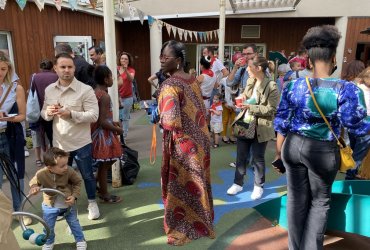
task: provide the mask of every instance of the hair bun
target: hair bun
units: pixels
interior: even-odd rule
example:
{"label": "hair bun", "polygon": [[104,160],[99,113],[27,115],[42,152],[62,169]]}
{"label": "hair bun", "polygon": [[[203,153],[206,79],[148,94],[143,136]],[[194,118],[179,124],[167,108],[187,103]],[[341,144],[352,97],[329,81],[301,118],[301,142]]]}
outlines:
{"label": "hair bun", "polygon": [[206,61],[210,63],[211,61],[211,57],[210,56],[206,56],[204,57]]}

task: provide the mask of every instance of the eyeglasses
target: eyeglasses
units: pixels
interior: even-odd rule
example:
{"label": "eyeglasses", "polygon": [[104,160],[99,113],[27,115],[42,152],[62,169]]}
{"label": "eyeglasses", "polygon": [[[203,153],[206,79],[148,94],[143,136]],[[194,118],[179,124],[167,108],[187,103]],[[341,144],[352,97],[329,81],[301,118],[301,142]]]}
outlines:
{"label": "eyeglasses", "polygon": [[159,58],[161,60],[167,61],[168,60],[171,58],[175,58],[177,57],[170,56],[160,55]]}

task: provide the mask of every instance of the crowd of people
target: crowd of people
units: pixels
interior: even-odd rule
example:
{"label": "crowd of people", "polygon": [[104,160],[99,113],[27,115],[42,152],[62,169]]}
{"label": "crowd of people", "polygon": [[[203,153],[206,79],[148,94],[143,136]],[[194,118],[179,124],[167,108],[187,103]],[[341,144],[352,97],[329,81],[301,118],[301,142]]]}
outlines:
{"label": "crowd of people", "polygon": [[[322,249],[330,201],[330,190],[340,165],[339,148],[335,139],[340,133],[341,127],[346,128],[357,165],[346,173],[347,180],[359,178],[358,170],[370,147],[370,121],[368,117],[370,105],[370,70],[358,61],[351,63],[345,68],[342,79],[330,78],[336,67],[336,49],[341,36],[335,26],[326,25],[310,28],[302,40],[302,48],[297,56],[289,60],[290,68],[281,69],[275,82],[274,64],[258,54],[256,44],[246,44],[231,70],[215,56],[212,46],[205,48],[200,59],[201,71],[200,75],[185,73],[186,51],[184,43],[172,40],[163,44],[160,56],[161,70],[147,80],[156,90],[153,96],[158,103],[159,123],[163,131],[163,155],[161,169],[161,185],[164,208],[164,229],[169,245],[182,245],[202,237],[216,238],[213,225],[214,213],[210,174],[211,149],[220,150],[220,138],[225,144],[236,143],[235,175],[230,187],[224,191],[229,195],[236,195],[243,191],[247,165],[253,166],[254,184],[250,199],[257,200],[263,198],[266,167],[265,152],[269,141],[276,139],[276,160],[281,160],[286,168],[288,199],[287,206],[289,249]],[[88,219],[93,220],[100,218],[100,213],[97,198],[106,203],[119,203],[122,198],[108,193],[107,171],[122,154],[122,146],[128,134],[130,114],[133,102],[133,84],[135,73],[132,56],[126,52],[118,53],[116,69],[109,69],[105,64],[104,51],[98,47],[90,47],[89,52],[93,65],[75,55],[68,44],[58,44],[55,48],[55,61],[43,60],[40,64],[40,72],[31,75],[31,92],[37,92],[41,114],[39,121],[30,125],[36,156],[36,165],[40,168],[30,182],[30,194],[37,194],[41,187],[55,188],[63,192],[65,197],[44,194],[42,206],[43,217],[52,232],[42,249],[53,250],[55,237],[54,229],[56,218],[70,208],[66,218],[79,250],[86,249],[87,245],[81,226],[78,221],[75,201],[79,196],[83,180],[88,201]],[[25,167],[23,122],[26,117],[26,100],[24,88],[12,79],[14,70],[8,56],[0,51],[0,158],[9,159],[8,164],[0,164],[0,188],[5,173],[11,185],[13,211],[19,211],[24,194],[24,173]],[[116,70],[118,75],[118,92],[120,99],[120,121],[114,121],[112,113],[113,105],[107,89],[113,85],[112,70]],[[1,226],[0,235],[6,235],[9,243],[0,241],[0,246],[17,245],[10,229],[9,218],[0,214],[5,226]],[[329,128],[312,102],[314,96],[333,130]],[[0,204],[9,207],[9,201],[0,190]],[[70,168],[75,162],[80,174]],[[93,164],[97,164],[98,174],[94,175]],[[309,94],[312,87],[313,97]]]}

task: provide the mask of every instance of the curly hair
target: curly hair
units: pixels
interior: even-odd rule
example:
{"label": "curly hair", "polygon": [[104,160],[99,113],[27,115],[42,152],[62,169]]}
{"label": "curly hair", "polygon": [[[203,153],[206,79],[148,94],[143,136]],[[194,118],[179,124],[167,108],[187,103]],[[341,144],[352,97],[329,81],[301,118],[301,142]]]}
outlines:
{"label": "curly hair", "polygon": [[307,32],[302,41],[302,45],[307,49],[309,57],[314,66],[316,61],[332,62],[331,61],[335,55],[339,40],[341,37],[341,35],[336,27],[332,25],[325,25],[321,26],[311,27]]}

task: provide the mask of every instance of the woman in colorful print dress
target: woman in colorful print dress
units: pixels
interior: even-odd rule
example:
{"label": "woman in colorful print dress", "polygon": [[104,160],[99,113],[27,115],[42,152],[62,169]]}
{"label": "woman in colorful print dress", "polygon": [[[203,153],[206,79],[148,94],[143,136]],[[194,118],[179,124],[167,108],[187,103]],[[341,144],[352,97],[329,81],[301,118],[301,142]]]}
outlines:
{"label": "woman in colorful print dress", "polygon": [[95,92],[99,106],[99,116],[98,121],[92,124],[91,127],[93,151],[93,160],[99,163],[98,170],[99,196],[104,202],[111,203],[117,203],[121,201],[120,197],[108,194],[107,181],[107,172],[110,167],[111,169],[112,164],[121,157],[122,153],[121,145],[117,136],[123,133],[123,131],[118,122],[113,122],[112,105],[108,91],[108,87],[111,87],[113,83],[112,73],[108,67],[103,65],[101,65],[96,67],[94,74],[94,78],[96,85]]}
{"label": "woman in colorful print dress", "polygon": [[166,73],[170,73],[171,77],[162,84],[158,105],[160,114],[160,124],[163,128],[163,155],[161,171],[162,185],[162,197],[165,209],[164,220],[164,228],[168,238],[168,244],[177,245],[182,245],[193,240],[203,237],[214,238],[213,222],[214,216],[210,177],[210,143],[209,134],[206,122],[206,112],[199,86],[193,77],[183,71],[185,60],[185,47],[182,43],[171,40],[162,45],[160,60],[162,70]]}
{"label": "woman in colorful print dress", "polygon": [[310,84],[318,105],[326,117],[338,138],[342,126],[346,127],[349,132],[359,136],[367,134],[370,129],[370,122],[366,112],[366,107],[362,91],[356,85],[351,82],[330,77],[335,69],[336,61],[335,56],[338,43],[341,36],[335,26],[326,25],[310,28],[304,37],[302,43],[308,52],[309,63],[313,68],[313,78],[299,78],[288,83],[283,92],[274,123],[275,129],[278,133],[276,146],[277,152],[277,157],[282,159],[286,168],[288,196],[287,207],[289,250],[323,249],[323,243],[330,205],[331,188],[340,165],[340,159],[339,148],[335,138],[324,121],[314,104],[307,85]]}

